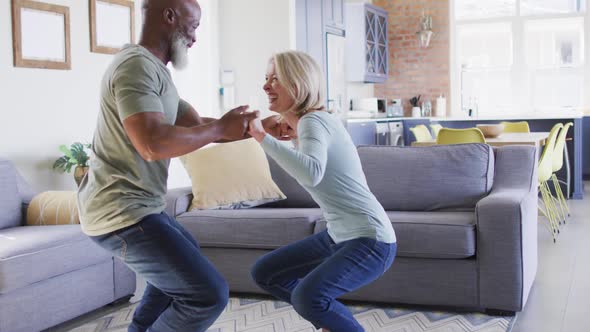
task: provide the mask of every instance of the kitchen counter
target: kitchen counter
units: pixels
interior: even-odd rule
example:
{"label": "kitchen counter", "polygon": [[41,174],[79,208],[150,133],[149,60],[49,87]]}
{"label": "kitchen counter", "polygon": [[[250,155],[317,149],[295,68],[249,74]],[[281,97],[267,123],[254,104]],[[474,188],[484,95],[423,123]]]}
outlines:
{"label": "kitchen counter", "polygon": [[583,112],[564,112],[562,113],[538,114],[524,115],[506,116],[474,117],[436,117],[428,118],[432,121],[503,121],[526,120],[534,120],[557,119],[573,119],[585,117]]}
{"label": "kitchen counter", "polygon": [[430,119],[428,118],[423,118],[403,117],[372,117],[368,118],[346,118],[346,121],[350,123],[369,122],[383,122],[398,121],[416,119]]}
{"label": "kitchen counter", "polygon": [[356,118],[349,117],[345,120],[352,123],[356,122],[379,121],[426,120],[434,122],[455,121],[504,121],[527,120],[561,119],[571,119],[582,118],[586,115],[581,111],[561,111],[554,113],[542,113],[525,115],[505,116],[494,116],[472,117],[393,117],[378,117]]}

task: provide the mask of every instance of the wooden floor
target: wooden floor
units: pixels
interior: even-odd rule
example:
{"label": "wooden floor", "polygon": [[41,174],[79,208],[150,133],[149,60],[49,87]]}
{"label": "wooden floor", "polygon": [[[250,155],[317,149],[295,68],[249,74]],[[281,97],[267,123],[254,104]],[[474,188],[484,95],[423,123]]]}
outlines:
{"label": "wooden floor", "polygon": [[557,243],[553,243],[549,232],[543,227],[539,227],[539,264],[536,279],[524,311],[518,314],[516,323],[512,332],[585,332],[590,331],[590,198],[590,182],[585,182],[585,200],[569,200],[572,214],[567,224],[562,227]]}

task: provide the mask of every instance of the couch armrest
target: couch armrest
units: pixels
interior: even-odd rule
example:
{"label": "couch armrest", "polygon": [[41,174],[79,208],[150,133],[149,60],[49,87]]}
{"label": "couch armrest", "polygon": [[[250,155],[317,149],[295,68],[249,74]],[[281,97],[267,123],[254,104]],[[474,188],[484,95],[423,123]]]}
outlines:
{"label": "couch armrest", "polygon": [[192,189],[191,187],[185,187],[181,188],[177,188],[169,190],[166,195],[166,202],[167,204],[166,211],[170,216],[175,217],[182,213],[187,212],[193,198]]}
{"label": "couch armrest", "polygon": [[34,197],[37,193],[33,189],[26,181],[18,171],[16,171],[17,182],[17,186],[19,194],[21,200],[22,220],[23,226],[25,223],[28,207],[30,203]]}
{"label": "couch armrest", "polygon": [[496,150],[496,162],[494,184],[490,194],[478,202],[476,207],[477,225],[477,257],[479,272],[479,300],[481,308],[511,311],[519,311],[523,309],[536,274],[537,264],[537,228],[538,210],[536,149],[532,147],[519,146],[503,147]]}

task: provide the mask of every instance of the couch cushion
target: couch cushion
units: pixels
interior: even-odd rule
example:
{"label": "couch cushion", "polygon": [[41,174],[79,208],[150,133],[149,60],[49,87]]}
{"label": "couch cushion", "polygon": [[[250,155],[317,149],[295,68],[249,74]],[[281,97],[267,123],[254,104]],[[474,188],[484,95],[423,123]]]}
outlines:
{"label": "couch cushion", "polygon": [[[402,257],[430,258],[441,259],[460,259],[472,257],[476,252],[476,242],[475,211],[434,212],[400,212],[386,211],[393,225],[397,239],[397,256]],[[317,222],[315,234],[326,229],[325,221]]]}
{"label": "couch cushion", "polygon": [[57,225],[79,224],[79,212],[77,206],[77,191],[45,191],[35,196],[28,205],[25,224],[30,226]]}
{"label": "couch cushion", "polygon": [[107,252],[92,242],[81,230],[80,225],[59,225],[55,226],[27,226],[17,227],[0,230],[0,294],[43,280],[99,263],[113,258]]}
{"label": "couch cushion", "polygon": [[293,209],[271,208],[256,208],[254,209],[228,210],[201,210],[188,212],[177,216],[177,220],[194,236],[202,247],[241,248],[274,249],[304,238],[313,234],[315,222],[323,217],[320,209]]}
{"label": "couch cushion", "polygon": [[397,211],[429,211],[450,208],[473,208],[478,201],[490,192],[492,185],[494,170],[494,155],[491,147],[485,144],[461,144],[459,145],[443,145],[427,147],[411,147],[371,146],[359,147],[359,153],[368,184],[371,190],[386,210]]}
{"label": "couch cushion", "polygon": [[11,162],[5,159],[0,159],[0,229],[17,226],[22,223],[21,199],[18,190],[16,172]]}
{"label": "couch cushion", "polygon": [[279,200],[285,199],[284,195],[272,180],[267,159],[263,150],[258,142],[252,138],[244,140],[198,149],[180,158],[192,182],[193,199],[189,209],[225,209],[251,207]]}
{"label": "couch cushion", "polygon": [[292,177],[275,162],[273,158],[267,156],[269,163],[271,174],[273,180],[285,195],[287,198],[283,200],[264,205],[266,207],[293,208],[317,208],[318,206],[309,193]]}
{"label": "couch cushion", "polygon": [[398,256],[405,257],[452,259],[458,259],[472,257],[476,252],[476,236],[475,211],[463,212],[396,212],[388,211],[387,213],[394,227],[398,241]]}

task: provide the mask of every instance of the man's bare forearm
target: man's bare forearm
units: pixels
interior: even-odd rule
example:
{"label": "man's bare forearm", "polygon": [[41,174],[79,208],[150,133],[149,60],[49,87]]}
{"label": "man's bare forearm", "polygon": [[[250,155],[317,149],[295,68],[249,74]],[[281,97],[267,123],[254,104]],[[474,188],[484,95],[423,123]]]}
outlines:
{"label": "man's bare forearm", "polygon": [[204,117],[202,117],[203,124],[206,124],[217,120],[219,119],[214,118]]}
{"label": "man's bare forearm", "polygon": [[191,152],[211,143],[222,140],[222,129],[219,122],[212,121],[202,125],[191,127],[172,126],[172,125],[159,127],[156,131],[150,133],[149,142],[147,146],[146,156],[142,155],[147,161],[152,161],[172,158],[181,156]]}

